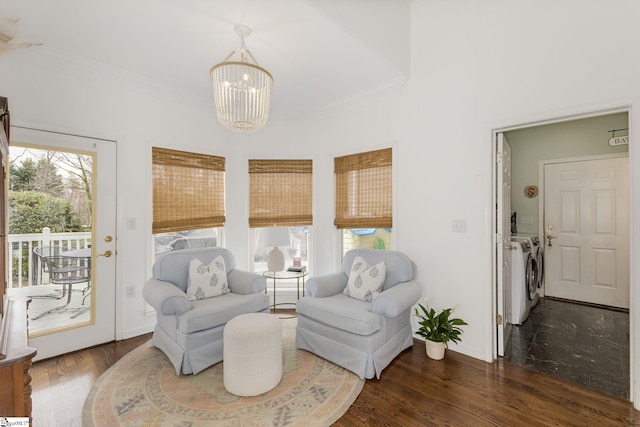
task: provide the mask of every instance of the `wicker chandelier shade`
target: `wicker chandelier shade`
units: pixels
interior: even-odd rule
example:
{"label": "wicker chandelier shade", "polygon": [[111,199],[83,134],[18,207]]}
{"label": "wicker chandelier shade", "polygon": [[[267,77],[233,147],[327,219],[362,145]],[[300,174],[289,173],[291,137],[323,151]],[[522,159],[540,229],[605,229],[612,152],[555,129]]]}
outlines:
{"label": "wicker chandelier shade", "polygon": [[[272,75],[259,65],[251,53],[244,45],[244,37],[251,33],[251,29],[243,25],[235,25],[235,32],[241,37],[242,43],[241,47],[233,51],[220,63],[211,68],[210,73],[213,85],[213,92],[217,118],[222,125],[235,132],[250,133],[261,130],[267,123],[269,114],[271,91],[273,80]],[[235,55],[240,59],[234,60]]]}

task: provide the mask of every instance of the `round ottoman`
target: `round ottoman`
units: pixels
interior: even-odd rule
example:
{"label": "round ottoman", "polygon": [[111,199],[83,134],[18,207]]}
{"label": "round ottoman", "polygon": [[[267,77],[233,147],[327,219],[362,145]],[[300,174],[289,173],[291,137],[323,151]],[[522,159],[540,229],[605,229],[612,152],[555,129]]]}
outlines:
{"label": "round ottoman", "polygon": [[281,381],[283,368],[282,355],[282,320],[275,315],[264,313],[251,313],[238,316],[230,320],[225,326],[223,332],[223,382],[227,391],[238,396],[255,396],[266,392],[274,388]]}

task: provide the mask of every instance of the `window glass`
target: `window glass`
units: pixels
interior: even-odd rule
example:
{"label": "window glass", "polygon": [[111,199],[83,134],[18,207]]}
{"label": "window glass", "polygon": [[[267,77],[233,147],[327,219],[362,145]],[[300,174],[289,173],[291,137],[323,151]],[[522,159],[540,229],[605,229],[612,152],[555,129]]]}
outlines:
{"label": "window glass", "polygon": [[[287,227],[289,234],[289,245],[278,248],[284,253],[284,269],[286,270],[290,267],[309,267],[309,251],[311,231],[311,226],[296,226],[294,227]],[[267,265],[267,261],[269,253],[273,248],[267,241],[266,235],[270,228],[253,228],[253,236],[255,244],[254,259],[254,271],[260,273],[268,271]],[[297,261],[293,258],[299,258],[299,266]]]}
{"label": "window glass", "polygon": [[367,228],[365,229],[346,229],[342,230],[342,256],[351,249],[362,248],[385,249],[392,249],[392,228]]}
{"label": "window glass", "polygon": [[154,244],[156,256],[165,252],[182,249],[197,248],[212,247],[219,246],[219,242],[220,228],[207,228],[205,229],[191,230],[178,232],[174,232],[154,234]]}

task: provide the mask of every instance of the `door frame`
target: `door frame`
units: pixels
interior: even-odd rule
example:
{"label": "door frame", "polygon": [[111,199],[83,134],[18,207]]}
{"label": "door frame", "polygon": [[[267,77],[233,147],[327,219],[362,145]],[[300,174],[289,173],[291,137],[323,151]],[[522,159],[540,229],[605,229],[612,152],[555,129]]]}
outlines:
{"label": "door frame", "polygon": [[[96,203],[94,214],[94,223],[93,236],[95,240],[92,245],[92,258],[95,263],[106,249],[111,249],[113,254],[113,287],[100,299],[107,303],[108,307],[102,305],[99,310],[94,289],[91,293],[94,321],[76,328],[63,329],[53,334],[45,334],[29,340],[36,340],[47,347],[43,349],[38,348],[38,353],[34,360],[41,360],[61,354],[61,348],[65,352],[78,350],[102,343],[114,341],[118,335],[118,319],[119,315],[118,292],[118,277],[116,273],[118,269],[117,253],[118,215],[117,207],[118,195],[117,173],[114,178],[112,199],[108,200],[105,204],[114,206],[109,220],[113,225],[112,242],[102,241],[102,236],[97,236],[95,217],[100,209]],[[47,126],[31,123],[13,121],[11,127],[16,131],[12,133],[12,139],[16,139],[15,132],[26,133],[25,144],[43,147],[51,146],[55,148],[55,144],[48,144],[49,140],[69,139],[71,145],[77,144],[77,140],[95,141],[93,145],[98,142],[110,145],[112,149],[106,151],[103,155],[109,156],[113,165],[117,165],[118,150],[117,141],[113,139],[99,136],[89,136],[90,132],[77,132],[65,130],[55,130]],[[111,171],[107,170],[98,161],[98,165],[94,165],[95,180],[94,185],[97,190],[99,175],[111,176]],[[98,309],[102,314],[102,324],[97,321]],[[89,334],[89,342],[84,338],[80,339],[79,334]],[[60,346],[60,342],[65,342],[65,349]],[[94,278],[98,271],[94,269]],[[81,147],[78,151],[85,151]],[[109,272],[105,267],[104,271]],[[42,141],[46,138],[47,142]]]}
{"label": "door frame", "polygon": [[629,220],[630,238],[629,245],[630,267],[630,307],[629,311],[630,321],[630,399],[635,409],[640,410],[640,403],[635,396],[640,396],[640,340],[636,335],[640,328],[640,319],[636,318],[640,307],[640,293],[636,289],[636,284],[640,282],[640,262],[632,262],[640,250],[640,232],[634,232],[640,225],[640,173],[633,171],[640,171],[640,132],[636,132],[636,123],[640,123],[640,99],[631,99],[612,104],[591,106],[578,109],[545,112],[526,118],[509,119],[488,125],[485,135],[490,138],[487,147],[491,147],[488,158],[491,163],[488,184],[491,197],[487,199],[486,211],[492,213],[487,216],[488,228],[491,232],[489,238],[491,246],[491,277],[489,294],[493,303],[489,326],[492,339],[486,345],[491,347],[494,361],[498,358],[497,351],[497,279],[496,258],[497,238],[496,211],[497,199],[495,185],[496,164],[495,160],[497,149],[496,139],[498,133],[543,125],[570,121],[624,112],[628,112],[629,144]]}

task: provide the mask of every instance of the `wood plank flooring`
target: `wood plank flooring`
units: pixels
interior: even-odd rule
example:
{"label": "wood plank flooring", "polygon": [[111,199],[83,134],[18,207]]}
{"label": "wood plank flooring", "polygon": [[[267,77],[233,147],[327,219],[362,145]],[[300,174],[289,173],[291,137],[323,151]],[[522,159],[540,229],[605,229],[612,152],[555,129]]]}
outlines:
{"label": "wood plank flooring", "polygon": [[[426,358],[423,341],[415,340],[414,346],[404,352],[383,372],[380,380],[368,380],[354,404],[335,426],[557,426],[615,426],[640,425],[640,412],[634,410],[632,404],[628,401],[595,391],[500,360],[491,364],[448,350],[444,360],[436,361]],[[32,369],[33,403],[33,425],[37,427],[46,426],[80,426],[82,408],[87,394],[98,377],[126,353],[150,339],[150,334],[128,340],[103,345],[35,363]]]}

